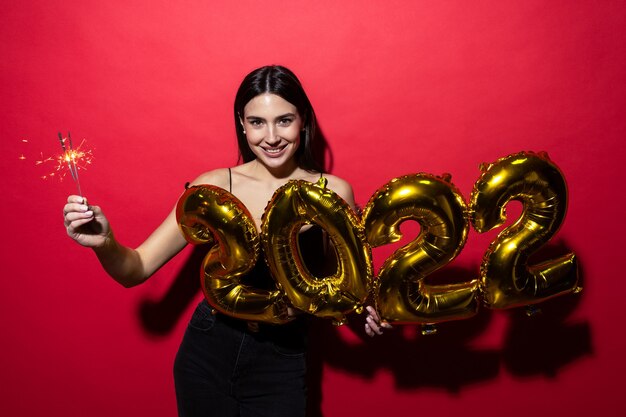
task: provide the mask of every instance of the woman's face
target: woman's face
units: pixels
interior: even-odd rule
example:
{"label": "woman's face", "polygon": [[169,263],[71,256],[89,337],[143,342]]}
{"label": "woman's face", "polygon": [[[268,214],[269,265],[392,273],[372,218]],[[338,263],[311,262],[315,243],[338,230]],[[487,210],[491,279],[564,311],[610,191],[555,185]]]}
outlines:
{"label": "woman's face", "polygon": [[247,141],[250,148],[256,156],[258,161],[270,168],[282,167],[286,164],[295,162],[294,157],[300,142],[300,134],[304,123],[295,106],[281,97],[273,94],[265,93],[255,97],[246,104],[240,121],[245,129]]}

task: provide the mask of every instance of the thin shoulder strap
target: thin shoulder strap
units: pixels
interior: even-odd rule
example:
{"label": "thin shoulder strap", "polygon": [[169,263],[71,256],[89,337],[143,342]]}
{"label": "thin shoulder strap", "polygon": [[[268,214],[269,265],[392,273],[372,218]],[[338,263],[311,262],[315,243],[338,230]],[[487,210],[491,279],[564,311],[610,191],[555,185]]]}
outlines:
{"label": "thin shoulder strap", "polygon": [[232,178],[231,169],[229,166],[228,170],[229,176],[229,192],[232,193]]}

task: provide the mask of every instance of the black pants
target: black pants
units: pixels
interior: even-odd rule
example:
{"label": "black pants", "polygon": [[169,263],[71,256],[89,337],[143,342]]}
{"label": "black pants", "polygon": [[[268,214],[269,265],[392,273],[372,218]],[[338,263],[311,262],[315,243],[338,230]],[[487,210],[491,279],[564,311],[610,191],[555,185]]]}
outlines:
{"label": "black pants", "polygon": [[306,394],[305,377],[306,325],[300,320],[284,325],[259,324],[258,329],[250,329],[246,322],[219,314],[213,315],[207,301],[202,301],[193,314],[175,360],[174,370],[175,384],[179,416],[183,417],[232,416],[281,416],[290,417],[305,416]]}

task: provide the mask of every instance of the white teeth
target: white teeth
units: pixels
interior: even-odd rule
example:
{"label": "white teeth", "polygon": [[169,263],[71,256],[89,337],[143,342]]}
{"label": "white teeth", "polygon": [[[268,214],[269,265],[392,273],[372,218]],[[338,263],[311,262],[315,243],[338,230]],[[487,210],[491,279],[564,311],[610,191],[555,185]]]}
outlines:
{"label": "white teeth", "polygon": [[281,151],[282,151],[283,148],[265,148],[264,150],[269,153],[277,153]]}

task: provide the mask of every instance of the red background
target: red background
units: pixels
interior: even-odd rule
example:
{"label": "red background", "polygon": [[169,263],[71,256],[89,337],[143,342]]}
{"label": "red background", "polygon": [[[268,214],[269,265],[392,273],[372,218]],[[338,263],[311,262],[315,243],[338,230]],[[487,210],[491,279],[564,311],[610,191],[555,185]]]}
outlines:
{"label": "red background", "polygon": [[[353,328],[320,323],[311,351],[311,415],[441,415],[472,416],[589,415],[617,416],[626,413],[623,397],[626,283],[620,266],[624,231],[623,208],[626,48],[626,6],[621,2],[568,1],[314,2],[286,1],[28,1],[3,3],[1,37],[2,233],[0,311],[0,414],[15,416],[170,416],[176,414],[171,365],[193,305],[203,296],[198,290],[197,266],[190,247],[143,285],[127,291],[107,277],[91,252],[66,238],[60,212],[67,194],[75,192],[74,183],[39,179],[47,167],[34,166],[40,152],[47,155],[59,152],[56,132],[70,130],[75,141],[86,137],[95,155],[94,164],[80,174],[83,192],[106,211],[120,241],[137,246],[173,207],[185,183],[205,170],[236,164],[236,147],[231,108],[236,88],[245,74],[261,65],[279,63],[292,68],[301,79],[315,107],[333,156],[333,172],[353,183],[357,202],[363,206],[376,189],[395,176],[415,172],[448,173],[467,199],[479,172],[478,165],[521,150],[547,151],[566,176],[570,193],[567,219],[548,250],[563,253],[571,249],[579,255],[584,292],[543,303],[543,315],[529,319],[520,310],[492,311],[483,308],[476,318],[440,325],[438,336],[421,337],[414,326],[399,326],[379,339],[363,341],[362,318],[352,317]],[[466,279],[476,276],[482,255],[495,233],[483,237],[472,231],[462,255],[441,273]],[[386,255],[378,250],[376,264]]]}

